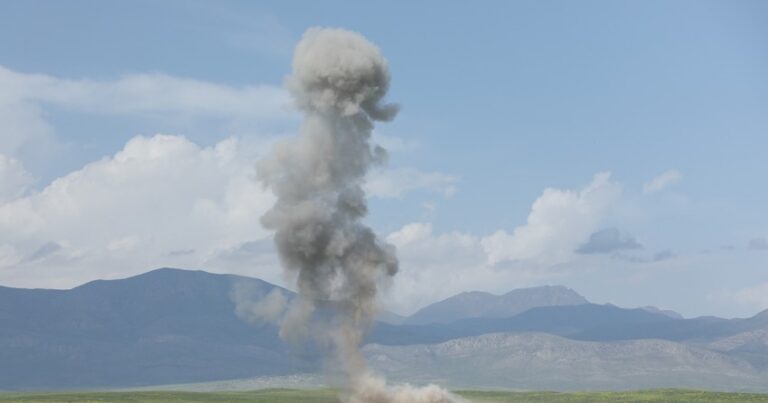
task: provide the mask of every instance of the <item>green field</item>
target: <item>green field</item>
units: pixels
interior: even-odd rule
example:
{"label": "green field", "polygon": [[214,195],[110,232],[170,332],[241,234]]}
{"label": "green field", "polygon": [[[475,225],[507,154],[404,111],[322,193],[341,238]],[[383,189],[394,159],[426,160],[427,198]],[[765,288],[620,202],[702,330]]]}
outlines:
{"label": "green field", "polygon": [[[290,403],[288,402],[325,403],[337,402],[337,392],[329,389],[313,390],[272,389],[248,392],[218,392],[214,393],[192,392],[97,392],[65,393],[0,393],[0,402],[219,402]],[[456,392],[472,402],[482,403],[487,402],[567,402],[571,403],[590,402],[768,402],[768,394],[723,393],[681,390],[651,390],[632,392],[581,392],[575,393],[531,392],[473,391],[464,391]]]}

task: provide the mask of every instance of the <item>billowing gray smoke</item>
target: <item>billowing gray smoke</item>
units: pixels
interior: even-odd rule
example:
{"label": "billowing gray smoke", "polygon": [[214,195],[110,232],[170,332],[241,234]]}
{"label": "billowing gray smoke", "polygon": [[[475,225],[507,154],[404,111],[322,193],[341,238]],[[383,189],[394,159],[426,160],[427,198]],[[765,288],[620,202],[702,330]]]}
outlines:
{"label": "billowing gray smoke", "polygon": [[[330,342],[341,364],[348,383],[343,399],[349,402],[452,402],[458,399],[434,386],[418,389],[407,387],[388,387],[382,380],[371,375],[359,349],[364,333],[375,318],[379,288],[398,272],[398,264],[393,247],[384,243],[360,221],[367,213],[363,182],[370,167],[386,160],[386,150],[370,144],[373,121],[391,120],[397,114],[398,106],[383,103],[390,81],[387,63],[377,47],[358,34],[344,30],[314,28],[307,31],[295,50],[292,75],[287,79],[287,84],[304,116],[299,136],[277,145],[271,154],[258,165],[259,178],[277,195],[277,203],[262,219],[264,226],[275,231],[275,240],[284,269],[296,279],[299,297],[281,321],[281,337],[297,340],[311,333]],[[310,319],[318,309],[327,306],[334,307],[333,325],[325,327],[320,336],[315,328],[309,330]]]}

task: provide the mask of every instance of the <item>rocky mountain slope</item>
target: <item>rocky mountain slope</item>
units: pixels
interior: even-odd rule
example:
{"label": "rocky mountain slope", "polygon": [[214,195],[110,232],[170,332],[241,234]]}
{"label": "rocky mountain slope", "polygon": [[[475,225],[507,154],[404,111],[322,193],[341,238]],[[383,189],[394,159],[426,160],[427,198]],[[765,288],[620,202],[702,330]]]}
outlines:
{"label": "rocky mountain slope", "polygon": [[373,344],[366,346],[365,351],[373,367],[395,379],[414,382],[437,382],[455,387],[536,389],[541,390],[606,390],[673,387],[682,388],[768,391],[768,374],[758,370],[744,360],[702,348],[663,340],[638,340],[614,342],[577,341],[542,333],[498,333],[458,339],[430,345],[387,346]]}

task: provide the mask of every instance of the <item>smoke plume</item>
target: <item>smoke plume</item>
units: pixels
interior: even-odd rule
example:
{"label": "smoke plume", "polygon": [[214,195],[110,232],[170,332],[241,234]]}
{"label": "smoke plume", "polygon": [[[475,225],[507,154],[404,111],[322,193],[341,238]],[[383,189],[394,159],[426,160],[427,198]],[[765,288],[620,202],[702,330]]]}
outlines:
{"label": "smoke plume", "polygon": [[[378,239],[371,229],[360,222],[367,213],[365,194],[362,187],[366,173],[373,165],[383,163],[387,155],[385,149],[371,144],[372,122],[392,120],[399,109],[396,105],[383,103],[390,81],[388,66],[377,47],[358,34],[344,30],[314,28],[307,31],[294,51],[293,72],[286,83],[304,117],[299,136],[276,145],[271,154],[258,164],[259,179],[272,189],[277,198],[276,205],[262,217],[263,225],[272,230],[284,270],[296,281],[299,296],[281,321],[281,337],[294,339],[312,335],[328,342],[341,364],[347,383],[342,400],[352,403],[456,402],[457,398],[435,386],[419,389],[408,387],[388,387],[384,381],[370,374],[360,347],[364,334],[375,318],[379,290],[399,270],[394,248]],[[329,306],[333,307],[333,314],[321,331],[309,326],[314,313]]]}

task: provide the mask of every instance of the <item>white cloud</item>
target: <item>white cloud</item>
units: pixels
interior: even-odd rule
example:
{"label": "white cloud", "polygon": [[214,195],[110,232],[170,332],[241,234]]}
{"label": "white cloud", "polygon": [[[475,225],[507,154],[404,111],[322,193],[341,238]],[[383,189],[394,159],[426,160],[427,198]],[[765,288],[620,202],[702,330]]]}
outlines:
{"label": "white cloud", "polygon": [[45,109],[52,105],[62,110],[81,112],[91,115],[113,115],[186,121],[192,119],[224,119],[232,126],[242,125],[242,122],[259,122],[290,119],[294,114],[288,93],[280,87],[266,85],[237,87],[160,74],[130,74],[111,80],[64,79],[42,74],[23,74],[0,66],[0,134],[0,153],[15,158],[38,151],[55,143],[54,130],[45,118]]}
{"label": "white cloud", "polygon": [[446,197],[452,195],[456,190],[456,185],[460,178],[438,172],[426,172],[411,168],[395,168],[372,171],[368,177],[365,187],[368,193],[376,196],[398,198],[402,197],[405,193],[416,190],[426,190],[443,193]]}
{"label": "white cloud", "polygon": [[622,189],[605,172],[595,176],[592,182],[580,191],[548,189],[534,202],[527,223],[518,227],[510,234],[502,230],[488,236],[480,236],[459,232],[435,234],[429,223],[411,223],[390,234],[386,239],[397,247],[402,269],[394,280],[389,297],[385,299],[386,307],[405,314],[425,304],[468,290],[482,290],[494,292],[505,292],[515,288],[531,285],[556,275],[560,264],[580,258],[574,252],[601,224],[606,213],[619,196]]}
{"label": "white cloud", "polygon": [[[223,141],[212,147],[202,148],[180,136],[159,135],[133,138],[115,155],[92,163],[54,181],[42,191],[0,204],[0,284],[23,286],[71,286],[87,280],[134,274],[159,266],[203,267],[220,252],[269,235],[260,227],[259,218],[273,202],[272,195],[264,191],[254,180],[253,164],[259,152],[233,139]],[[46,245],[57,245],[56,250],[45,254],[35,253]],[[170,253],[178,250],[193,251],[185,254]]]}
{"label": "white cloud", "polygon": [[[434,234],[429,223],[412,223],[389,235],[386,240],[396,246],[400,264],[400,271],[394,278],[390,292],[385,299],[386,308],[399,313],[407,314],[424,305],[470,289],[488,289],[488,280],[505,273],[496,272],[489,266],[478,237],[468,234],[457,232]],[[509,281],[499,282],[509,285]]]}
{"label": "white cloud", "polygon": [[4,71],[0,67],[0,90],[0,154],[16,158],[26,155],[45,151],[53,141],[53,129],[45,120],[43,112],[39,106],[24,99],[21,95],[13,92],[3,76]]}
{"label": "white cloud", "polygon": [[24,74],[0,67],[0,85],[6,90],[2,99],[8,103],[17,102],[45,103],[90,113],[125,114],[148,114],[165,113],[203,117],[241,118],[246,119],[283,118],[291,116],[290,97],[283,88],[268,85],[235,87],[161,74],[136,74],[126,75],[114,80],[72,80],[37,74]]}
{"label": "white cloud", "polygon": [[492,264],[504,261],[527,260],[537,260],[550,263],[562,262],[571,256],[576,248],[586,240],[600,225],[608,209],[621,195],[621,186],[610,180],[610,173],[598,173],[587,187],[579,191],[564,190],[549,188],[534,202],[526,224],[516,228],[511,234],[504,230],[500,230],[489,236],[483,238],[482,244]]}
{"label": "white cloud", "polygon": [[477,290],[495,293],[504,293],[516,288],[545,284],[561,275],[560,268],[531,261],[495,264],[490,263],[482,244],[482,237],[462,232],[434,233],[431,225],[427,223],[411,223],[392,233],[385,239],[396,247],[400,263],[400,271],[394,278],[391,287],[384,297],[384,306],[388,309],[401,314],[408,314],[425,305],[470,290]]}
{"label": "white cloud", "polygon": [[[179,136],[134,137],[118,152],[56,179],[39,190],[32,189],[33,178],[23,167],[31,159],[37,167],[60,158],[65,147],[69,153],[76,153],[81,144],[74,143],[64,147],[46,118],[52,108],[61,113],[79,113],[182,122],[222,121],[222,127],[258,126],[266,122],[285,121],[295,118],[288,93],[283,88],[272,86],[230,86],[160,74],[133,74],[107,80],[67,79],[40,74],[23,74],[0,66],[0,235],[0,284],[42,287],[51,286],[71,286],[90,279],[130,275],[160,266],[204,267],[217,259],[218,254],[266,236],[258,219],[272,199],[253,180],[253,165],[257,155],[270,139],[263,136],[248,143],[230,138],[212,147],[203,148]],[[218,262],[229,271],[242,270],[253,261],[242,258]],[[67,154],[75,162],[79,157]]]}
{"label": "white cloud", "polygon": [[32,176],[26,172],[18,160],[0,154],[0,203],[20,197],[25,193],[33,182]]}
{"label": "white cloud", "polygon": [[416,266],[428,265],[436,256],[443,260],[449,260],[456,264],[472,264],[485,256],[481,248],[477,237],[459,232],[454,232],[438,235],[433,234],[431,223],[411,223],[394,232],[387,236],[386,240],[396,246],[400,257],[407,260]]}
{"label": "white cloud", "polygon": [[683,176],[681,172],[675,169],[671,169],[662,173],[655,177],[651,180],[643,185],[643,194],[651,194],[656,193],[664,189],[674,185],[678,183],[682,180]]}

